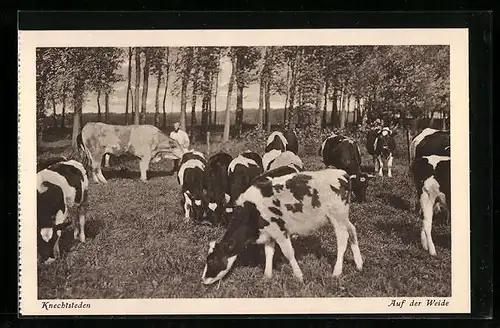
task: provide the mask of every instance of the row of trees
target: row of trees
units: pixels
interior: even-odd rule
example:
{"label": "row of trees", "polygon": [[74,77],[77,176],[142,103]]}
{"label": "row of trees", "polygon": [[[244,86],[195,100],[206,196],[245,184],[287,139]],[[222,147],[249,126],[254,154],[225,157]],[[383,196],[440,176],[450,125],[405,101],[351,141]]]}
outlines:
{"label": "row of trees", "polygon": [[[101,120],[101,96],[104,95],[104,122],[109,115],[109,98],[118,82],[127,79],[125,114],[125,123],[144,124],[146,115],[149,78],[156,77],[154,122],[158,126],[166,126],[166,100],[168,94],[180,98],[180,121],[184,128],[187,124],[186,117],[188,102],[191,106],[191,134],[195,131],[198,99],[201,100],[201,122],[200,135],[204,135],[216,120],[220,70],[223,59],[231,62],[224,119],[223,139],[228,141],[230,129],[230,111],[234,109],[236,113],[235,130],[237,136],[242,132],[245,93],[245,89],[254,84],[259,84],[259,99],[257,125],[259,129],[271,130],[271,97],[278,95],[285,99],[283,105],[284,111],[283,124],[288,127],[311,125],[323,127],[329,124],[341,128],[346,127],[347,109],[354,107],[354,121],[361,124],[365,118],[377,117],[383,112],[389,112],[400,117],[434,117],[435,111],[446,115],[449,111],[449,46],[271,46],[267,47],[192,47],[170,48],[165,47],[93,48],[37,48],[37,112],[40,118],[44,117],[48,108],[55,110],[56,103],[62,105],[63,125],[68,101],[73,109],[73,141],[79,132],[84,95],[88,92],[95,92],[99,119]],[[127,76],[118,73],[120,67],[128,62]],[[234,108],[231,99],[236,92],[236,103]],[[169,82],[173,75],[172,88],[168,90]],[[163,119],[160,123],[160,106],[163,113]]]}

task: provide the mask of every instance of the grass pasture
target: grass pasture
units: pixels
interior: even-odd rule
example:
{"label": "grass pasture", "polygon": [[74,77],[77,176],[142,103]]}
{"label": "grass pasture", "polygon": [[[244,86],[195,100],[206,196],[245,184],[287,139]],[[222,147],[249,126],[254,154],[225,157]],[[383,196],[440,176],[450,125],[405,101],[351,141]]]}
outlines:
{"label": "grass pasture", "polygon": [[[212,228],[184,222],[180,201],[180,189],[175,178],[167,173],[171,168],[171,161],[152,164],[148,173],[149,181],[144,183],[139,180],[138,161],[121,162],[103,171],[109,183],[104,187],[91,182],[90,205],[86,228],[87,243],[73,242],[71,228],[63,233],[61,248],[63,255],[59,261],[38,268],[38,299],[157,298],[285,297],[358,297],[451,296],[451,245],[449,225],[435,220],[432,233],[438,254],[434,259],[420,246],[420,221],[411,209],[410,203],[415,194],[413,185],[406,171],[405,143],[398,138],[398,156],[394,159],[393,178],[379,177],[372,180],[368,190],[368,203],[352,203],[350,217],[357,230],[364,265],[363,272],[356,271],[350,249],[346,251],[343,275],[339,278],[332,278],[333,266],[336,259],[336,241],[332,226],[326,226],[310,236],[293,241],[297,260],[304,274],[304,285],[296,281],[289,264],[277,246],[274,263],[273,278],[269,280],[263,279],[264,253],[262,246],[249,246],[220,285],[205,286],[200,283],[209,241],[220,238],[224,232],[223,228]],[[299,153],[308,171],[323,168],[320,157],[301,143]],[[37,155],[39,159],[70,152],[69,145],[59,142],[52,147],[48,146]],[[251,147],[243,142],[233,141],[224,148],[233,155]],[[363,154],[364,165],[371,166],[371,158]],[[213,145],[212,151],[216,151],[221,145]],[[364,144],[362,140],[359,148],[364,152]],[[262,153],[263,148],[252,149]],[[194,148],[203,150],[202,146]]]}

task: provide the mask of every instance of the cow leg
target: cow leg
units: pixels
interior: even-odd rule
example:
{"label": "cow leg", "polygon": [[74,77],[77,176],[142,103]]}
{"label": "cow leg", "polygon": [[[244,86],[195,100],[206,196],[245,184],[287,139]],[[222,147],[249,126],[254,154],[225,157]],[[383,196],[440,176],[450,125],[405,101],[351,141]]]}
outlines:
{"label": "cow leg", "polygon": [[[349,233],[347,228],[344,223],[339,223],[336,219],[330,219],[331,223],[333,224],[336,236],[337,246],[337,257],[333,272],[333,276],[337,277],[341,275],[343,268],[343,260],[344,256],[347,246],[349,237]],[[344,217],[347,218],[347,215]]]}
{"label": "cow leg", "polygon": [[359,247],[356,229],[354,225],[350,222],[348,222],[347,228],[349,235],[350,244],[351,250],[352,251],[355,263],[357,269],[360,271],[362,270],[363,262],[361,254]]}
{"label": "cow leg", "polygon": [[79,236],[80,242],[85,243],[86,239],[85,232],[85,217],[84,213],[80,213],[79,216]]}
{"label": "cow leg", "polygon": [[103,154],[97,154],[99,155],[95,155],[92,159],[92,174],[94,182],[99,183],[107,183],[107,182],[102,173],[101,167],[102,159]]}
{"label": "cow leg", "polygon": [[274,240],[270,240],[269,242],[264,245],[265,255],[266,260],[265,265],[264,276],[267,278],[271,278],[272,276],[273,263],[273,259],[275,251],[275,242]]}
{"label": "cow leg", "polygon": [[110,156],[109,154],[105,154],[104,156],[105,162],[105,167],[110,167],[109,160],[110,160]]}
{"label": "cow leg", "polygon": [[147,172],[151,158],[150,156],[144,156],[140,161],[140,171],[141,177],[139,178],[143,181],[147,181]]}
{"label": "cow leg", "polygon": [[296,260],[293,247],[290,238],[286,237],[282,237],[284,238],[280,238],[277,242],[283,254],[288,260],[292,268],[294,274],[297,279],[301,282],[303,282],[303,274]]}
{"label": "cow leg", "polygon": [[430,256],[435,256],[436,252],[431,233],[432,233],[433,208],[435,199],[432,199],[428,193],[424,191],[421,196],[420,199],[421,208],[423,213],[423,217],[421,235],[421,240],[423,248],[429,251]]}
{"label": "cow leg", "polygon": [[187,222],[190,218],[191,214],[190,212],[192,205],[190,197],[185,193],[184,194],[184,207],[185,219]]}
{"label": "cow leg", "polygon": [[374,172],[377,173],[378,171],[378,161],[377,156],[373,155],[375,156],[372,156],[372,158],[374,165]]}
{"label": "cow leg", "polygon": [[381,156],[380,155],[377,157],[379,166],[378,169],[378,174],[379,176],[383,176],[383,161]]}
{"label": "cow leg", "polygon": [[388,172],[387,176],[390,177],[392,177],[392,166],[393,158],[392,154],[390,154],[388,159],[387,160],[387,166]]}
{"label": "cow leg", "polygon": [[56,239],[53,249],[54,257],[54,259],[58,259],[60,256],[60,247],[59,243],[62,232],[61,230],[57,230],[56,233],[57,236]]}

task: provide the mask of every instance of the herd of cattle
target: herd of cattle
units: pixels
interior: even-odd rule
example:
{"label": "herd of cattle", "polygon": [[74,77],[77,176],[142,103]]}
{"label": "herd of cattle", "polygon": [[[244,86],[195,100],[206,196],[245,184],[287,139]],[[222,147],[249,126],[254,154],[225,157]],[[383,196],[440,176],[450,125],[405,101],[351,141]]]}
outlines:
{"label": "herd of cattle", "polygon": [[[359,202],[365,202],[368,182],[376,176],[362,171],[361,155],[357,140],[334,134],[324,140],[318,152],[326,168],[315,171],[307,171],[298,155],[298,140],[294,131],[273,131],[268,138],[263,156],[248,149],[234,158],[222,151],[207,158],[197,150],[182,150],[177,143],[151,125],[116,126],[99,123],[87,123],[78,137],[78,145],[83,156],[81,161],[60,159],[50,161],[37,172],[37,192],[38,254],[41,261],[53,261],[60,256],[59,239],[63,230],[72,222],[75,239],[85,242],[85,217],[88,206],[89,181],[86,171],[91,171],[95,183],[107,183],[101,171],[101,162],[105,154],[117,155],[130,154],[140,159],[141,180],[145,180],[150,161],[156,162],[164,158],[181,159],[177,177],[181,192],[181,202],[185,219],[200,223],[222,224],[227,230],[219,242],[211,241],[202,278],[203,284],[211,284],[222,279],[230,270],[237,257],[249,243],[263,244],[265,252],[265,277],[272,277],[272,264],[276,242],[288,260],[297,279],[303,280],[302,272],[295,258],[291,239],[309,234],[330,222],[334,227],[337,243],[337,257],[333,272],[334,277],[342,274],[344,254],[349,243],[357,270],[362,270],[363,263],[355,227],[349,220],[349,209],[352,198]],[[448,131],[426,128],[410,142],[411,170],[422,215],[421,241],[423,248],[432,255],[436,254],[431,234],[433,215],[436,211],[444,210],[450,216],[450,135]],[[367,151],[373,158],[376,173],[383,176],[383,167],[387,165],[387,176],[392,177],[392,162],[395,143],[392,130],[385,128],[369,131],[366,140]]]}

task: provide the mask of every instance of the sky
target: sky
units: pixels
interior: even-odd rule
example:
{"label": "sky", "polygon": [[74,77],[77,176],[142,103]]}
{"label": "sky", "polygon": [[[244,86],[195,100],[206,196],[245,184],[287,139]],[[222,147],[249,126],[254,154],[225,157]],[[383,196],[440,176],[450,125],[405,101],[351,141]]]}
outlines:
{"label": "sky", "polygon": [[[110,112],[117,113],[125,113],[128,60],[128,54],[117,71],[124,76],[124,80],[114,85],[115,91],[110,96],[109,102]],[[225,110],[227,98],[227,89],[231,71],[231,64],[229,58],[225,57],[221,62],[219,77],[219,86],[217,100],[217,111]],[[259,83],[254,83],[244,90],[244,108],[251,109],[258,108],[259,88]],[[180,112],[180,97],[176,97],[171,95],[172,86],[175,79],[175,72],[170,73],[166,104],[166,112]],[[147,112],[154,112],[155,108],[155,95],[157,83],[155,76],[150,76],[148,83]],[[93,92],[88,92],[85,98],[85,102],[83,108],[83,113],[97,112],[97,94]],[[285,96],[273,95],[271,98],[271,108],[284,108]],[[236,105],[236,90],[233,90],[231,105],[231,110],[234,110]],[[160,90],[160,112],[162,107],[164,84],[162,83]],[[132,59],[132,92],[135,81],[134,75],[135,68],[134,62]],[[198,96],[196,110],[201,112],[201,97]],[[101,94],[101,110],[104,111],[104,96]],[[191,110],[190,96],[188,96],[188,111]],[[56,109],[57,114],[61,111],[60,104]],[[140,94],[142,95],[142,76],[141,81]],[[212,110],[214,107],[214,103],[212,103]]]}

